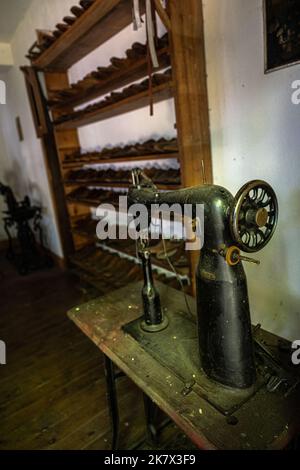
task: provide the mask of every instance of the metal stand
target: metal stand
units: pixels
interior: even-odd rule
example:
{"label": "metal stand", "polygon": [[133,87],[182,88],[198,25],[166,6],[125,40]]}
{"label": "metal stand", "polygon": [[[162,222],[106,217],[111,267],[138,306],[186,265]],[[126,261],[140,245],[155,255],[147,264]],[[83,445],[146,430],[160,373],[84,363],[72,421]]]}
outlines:
{"label": "metal stand", "polygon": [[[106,381],[107,390],[106,393],[111,422],[112,434],[112,445],[111,447],[112,451],[118,450],[119,446],[120,428],[120,422],[117,391],[116,386],[116,379],[126,376],[121,372],[117,373],[115,371],[115,367],[112,361],[104,354],[104,361]],[[158,409],[156,405],[147,395],[143,393],[145,415],[147,434],[147,439],[150,445],[157,446],[158,444],[158,430],[155,424],[155,418],[156,418]],[[169,424],[170,420],[168,419],[163,425]]]}
{"label": "metal stand", "polygon": [[[25,197],[23,201],[17,202],[12,190],[7,186],[0,183],[0,193],[5,197],[8,210],[3,213],[5,213],[4,222],[4,228],[8,238],[8,247],[6,255],[7,259],[15,263],[20,274],[24,275],[33,270],[45,267],[51,267],[53,264],[52,260],[44,249],[43,234],[40,222],[42,218],[41,212],[41,208],[37,206],[32,206],[28,197]],[[13,239],[11,233],[12,228],[16,232],[19,248],[17,252],[14,250]],[[34,232],[38,233],[40,247],[36,241]],[[29,222],[32,222],[33,230],[31,227]]]}
{"label": "metal stand", "polygon": [[140,239],[138,242],[138,246],[139,258],[141,259],[144,278],[144,285],[142,290],[143,312],[143,318],[141,324],[141,328],[145,331],[151,332],[153,333],[161,331],[167,328],[168,324],[168,318],[163,313],[161,306],[160,297],[159,293],[154,284],[151,261],[151,251],[147,248],[148,240],[144,240]]}

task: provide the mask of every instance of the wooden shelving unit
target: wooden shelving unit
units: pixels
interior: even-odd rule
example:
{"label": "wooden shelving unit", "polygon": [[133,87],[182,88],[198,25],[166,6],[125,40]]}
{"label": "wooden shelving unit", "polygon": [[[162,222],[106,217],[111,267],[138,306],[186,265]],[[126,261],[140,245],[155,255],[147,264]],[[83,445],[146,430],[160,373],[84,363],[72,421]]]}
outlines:
{"label": "wooden shelving unit", "polygon": [[[64,184],[69,187],[72,186],[81,186],[83,185],[97,187],[123,189],[128,189],[130,185],[130,183],[115,182],[105,182],[90,180],[77,180],[75,181],[65,181]],[[160,190],[176,190],[181,188],[181,185],[177,184],[173,184],[171,183],[169,184],[156,184],[156,187]]]}
{"label": "wooden shelving unit", "polygon": [[175,159],[179,161],[179,153],[165,153],[163,154],[153,154],[137,156],[128,156],[94,160],[92,162],[86,161],[67,162],[63,162],[62,166],[64,170],[76,168],[80,168],[80,167],[92,164],[106,164],[125,163],[133,163],[143,161],[151,161],[158,160]]}
{"label": "wooden shelving unit", "polygon": [[[159,8],[157,12],[168,29],[169,37],[169,45],[158,50],[159,70],[172,65],[172,80],[152,87],[151,93],[154,104],[170,98],[175,98],[178,151],[145,155],[122,156],[96,159],[91,162],[81,159],[69,162],[66,157],[81,149],[78,134],[78,128],[124,114],[150,105],[149,90],[139,92],[112,103],[74,112],[74,107],[84,104],[103,95],[126,86],[133,82],[147,77],[149,70],[149,59],[146,55],[127,62],[127,66],[113,72],[113,76],[97,81],[87,78],[81,91],[71,87],[68,78],[68,69],[78,61],[132,23],[132,0],[95,0],[90,7],[80,13],[78,18],[38,57],[32,56],[31,69],[35,75],[38,70],[44,72],[48,103],[43,96],[40,101],[44,103],[44,112],[48,113],[46,129],[39,127],[39,136],[43,141],[50,180],[53,184],[53,200],[59,226],[63,225],[65,230],[60,232],[63,239],[64,255],[74,266],[74,252],[92,241],[74,228],[74,222],[89,215],[91,208],[98,206],[101,201],[82,197],[71,198],[70,190],[83,185],[93,187],[126,189],[129,184],[116,182],[76,180],[71,182],[66,176],[68,169],[78,169],[95,164],[107,165],[129,162],[175,159],[180,163],[181,177],[181,184],[162,184],[157,187],[162,190],[170,190],[199,184],[212,182],[212,177],[204,44],[202,5],[201,0],[187,0],[183,2],[168,0],[166,11]],[[58,194],[57,187],[63,188],[65,196],[63,201]],[[68,213],[68,221],[63,216],[64,212],[58,209],[65,205]],[[61,103],[57,97],[59,91],[66,96]],[[145,2],[140,0],[141,13],[145,13]],[[194,256],[191,260],[191,272],[195,269]],[[70,119],[60,120],[62,115],[70,115]],[[84,270],[85,263],[76,265]],[[42,97],[42,86],[38,90]]]}
{"label": "wooden shelving unit", "polygon": [[[67,202],[70,204],[86,206],[92,208],[96,208],[99,206],[100,202],[99,200],[87,199],[81,198],[83,199],[78,198],[74,199],[70,197],[68,199],[67,197]],[[114,205],[113,203],[110,204]],[[116,207],[117,209],[117,206]]]}

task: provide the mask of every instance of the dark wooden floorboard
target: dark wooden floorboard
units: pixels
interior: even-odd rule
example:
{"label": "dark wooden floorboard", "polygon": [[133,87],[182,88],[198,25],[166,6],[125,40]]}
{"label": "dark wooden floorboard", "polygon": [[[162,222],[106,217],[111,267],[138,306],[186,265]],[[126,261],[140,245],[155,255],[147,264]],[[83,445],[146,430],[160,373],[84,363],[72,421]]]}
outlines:
{"label": "dark wooden floorboard", "polygon": [[[0,367],[0,450],[81,449],[100,450],[110,449],[111,437],[109,415],[107,407],[105,380],[102,354],[68,318],[66,314],[69,309],[86,301],[76,286],[76,280],[73,275],[55,268],[48,271],[37,272],[22,278],[0,253],[0,339],[7,344],[7,365]],[[118,386],[121,420],[120,428],[121,432],[120,447],[125,450],[133,447],[145,437],[145,422],[141,392],[136,387],[127,377],[118,380]],[[175,427],[171,427],[163,433],[163,441],[167,442],[178,433]]]}
{"label": "dark wooden floorboard", "polygon": [[[66,312],[75,305],[79,305],[85,299],[76,287],[76,280],[71,274],[62,272],[55,268],[49,271],[37,272],[25,277],[20,277],[1,253],[0,258],[0,338],[7,344],[7,365],[0,367],[0,449],[80,449],[91,446],[95,442],[100,450],[103,436],[103,448],[107,447],[111,439],[110,426],[106,401],[106,390],[102,354],[78,329],[66,316]],[[127,378],[123,378],[118,386],[121,394],[121,402],[128,411],[124,418],[129,422],[130,409],[136,409],[137,400],[141,403],[140,393]],[[144,435],[143,422],[139,421],[136,434]]]}

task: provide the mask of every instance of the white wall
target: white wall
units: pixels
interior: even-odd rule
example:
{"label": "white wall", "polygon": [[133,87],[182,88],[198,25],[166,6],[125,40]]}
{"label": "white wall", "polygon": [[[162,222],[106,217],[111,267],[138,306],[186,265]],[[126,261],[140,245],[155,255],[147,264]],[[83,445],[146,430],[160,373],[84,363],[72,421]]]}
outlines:
{"label": "white wall", "polygon": [[9,66],[13,65],[13,59],[12,50],[10,44],[6,43],[0,43],[0,66]]}
{"label": "white wall", "polygon": [[253,322],[261,322],[265,328],[293,339],[300,337],[300,253],[298,244],[300,232],[300,169],[299,138],[300,106],[296,106],[291,103],[291,84],[293,80],[300,79],[300,67],[299,65],[264,75],[263,15],[262,0],[206,0],[204,9],[210,112],[215,183],[224,185],[234,193],[249,179],[264,179],[272,185],[278,196],[280,212],[279,225],[276,234],[268,246],[256,255],[261,261],[261,267],[247,266]]}

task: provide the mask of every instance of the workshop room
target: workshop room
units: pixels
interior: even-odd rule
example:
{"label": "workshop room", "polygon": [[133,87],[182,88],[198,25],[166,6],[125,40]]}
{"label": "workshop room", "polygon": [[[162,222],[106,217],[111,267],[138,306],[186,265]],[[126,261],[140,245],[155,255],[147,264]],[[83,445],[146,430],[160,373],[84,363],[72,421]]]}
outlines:
{"label": "workshop room", "polygon": [[206,450],[255,453],[262,451],[300,450],[300,167],[300,0],[0,0],[0,451],[54,451],[80,451],[75,458],[101,451],[95,462],[109,464],[202,464]]}

